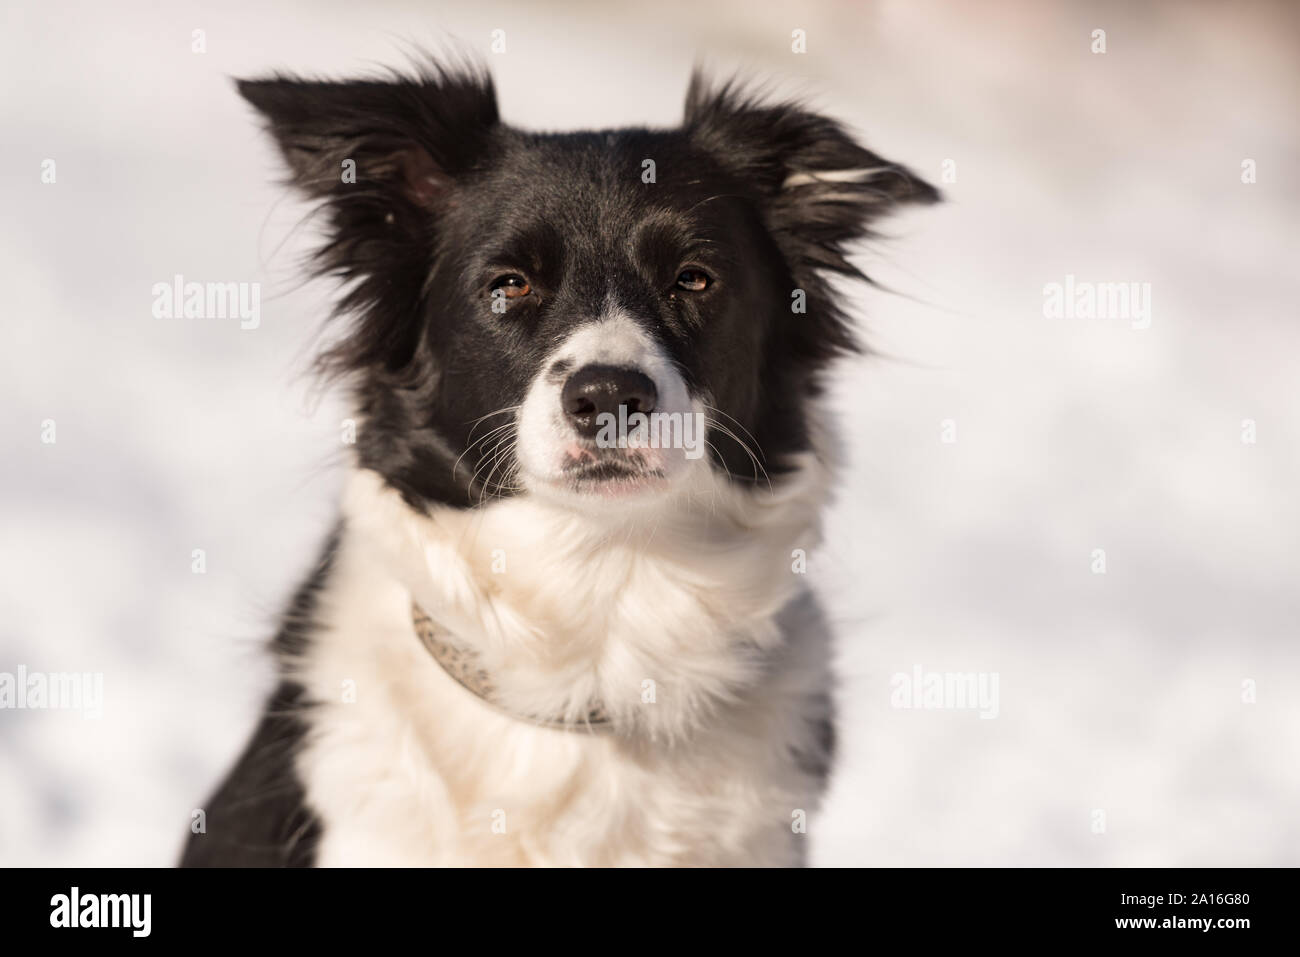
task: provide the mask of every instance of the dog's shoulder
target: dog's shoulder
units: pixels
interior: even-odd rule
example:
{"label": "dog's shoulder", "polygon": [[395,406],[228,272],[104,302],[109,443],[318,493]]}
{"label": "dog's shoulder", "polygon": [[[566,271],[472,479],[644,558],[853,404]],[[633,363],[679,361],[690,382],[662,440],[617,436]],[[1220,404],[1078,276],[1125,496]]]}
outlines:
{"label": "dog's shoulder", "polygon": [[267,702],[254,735],[221,785],[202,808],[202,828],[191,831],[180,860],[181,867],[282,867],[313,866],[321,823],[308,807],[305,787],[297,775],[295,760],[310,726],[306,692],[300,683],[288,676],[297,661],[309,653],[320,597],[327,585],[343,532],[341,523],[330,533],[315,566],[296,593],[271,646],[284,677]]}
{"label": "dog's shoulder", "polygon": [[255,733],[226,779],[203,808],[203,829],[190,835],[181,858],[181,867],[312,867],[320,829],[318,820],[306,806],[304,788],[296,773],[293,758],[299,749],[308,725],[300,714],[302,688],[286,680],[271,696]]}

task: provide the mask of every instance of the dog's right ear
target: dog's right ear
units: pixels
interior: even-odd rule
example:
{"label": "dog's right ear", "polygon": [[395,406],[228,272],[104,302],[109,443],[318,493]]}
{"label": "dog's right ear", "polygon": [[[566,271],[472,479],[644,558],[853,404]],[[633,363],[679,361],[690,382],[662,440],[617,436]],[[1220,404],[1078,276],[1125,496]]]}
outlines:
{"label": "dog's right ear", "polygon": [[239,93],[262,113],[289,169],[291,185],[321,202],[329,224],[327,239],[316,255],[318,273],[339,277],[347,287],[335,311],[356,315],[350,335],[320,358],[320,368],[332,372],[371,366],[402,367],[414,355],[419,316],[437,236],[439,207],[446,202],[457,177],[481,163],[491,146],[499,121],[494,89],[487,75],[469,70],[455,72],[428,65],[412,76],[394,75],[391,79],[329,82],[284,76],[238,81]]}
{"label": "dog's right ear", "polygon": [[493,86],[488,76],[470,71],[452,72],[430,65],[411,77],[396,75],[390,80],[328,82],[278,75],[265,79],[236,81],[240,94],[263,114],[289,168],[293,185],[313,198],[345,201],[351,195],[362,194],[370,204],[385,196],[394,206],[426,207],[434,203],[445,186],[459,173],[473,166],[499,119]]}

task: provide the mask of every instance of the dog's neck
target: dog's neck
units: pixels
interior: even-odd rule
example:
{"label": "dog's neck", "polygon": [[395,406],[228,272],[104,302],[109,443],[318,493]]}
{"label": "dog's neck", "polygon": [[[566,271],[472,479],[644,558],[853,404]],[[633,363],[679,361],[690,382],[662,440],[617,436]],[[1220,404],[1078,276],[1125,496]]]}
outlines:
{"label": "dog's neck", "polygon": [[811,454],[775,488],[739,488],[719,479],[701,487],[680,489],[654,513],[631,518],[587,514],[525,495],[496,501],[476,509],[434,508],[427,516],[411,508],[377,473],[358,469],[349,482],[343,506],[347,537],[405,588],[428,615],[474,652],[493,678],[499,704],[507,710],[580,723],[599,700],[617,729],[673,736],[688,734],[711,712],[763,675],[766,654],[782,642],[775,615],[804,589],[798,556],[813,548],[818,538],[818,512],[826,497],[826,474]]}

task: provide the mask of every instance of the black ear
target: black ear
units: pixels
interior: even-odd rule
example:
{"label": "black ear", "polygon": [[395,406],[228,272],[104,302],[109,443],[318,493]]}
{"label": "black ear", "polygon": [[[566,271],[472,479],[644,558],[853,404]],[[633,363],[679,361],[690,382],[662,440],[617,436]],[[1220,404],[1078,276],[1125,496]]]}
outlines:
{"label": "black ear", "polygon": [[[445,182],[474,165],[499,117],[491,78],[472,72],[455,73],[430,65],[411,78],[397,74],[391,80],[318,81],[280,75],[265,79],[236,81],[240,94],[263,114],[291,172],[293,184],[312,197],[331,198],[359,192],[345,188],[354,185],[390,191],[392,200],[427,206]],[[355,183],[344,176],[346,160],[355,162]]]}
{"label": "black ear", "polygon": [[402,366],[414,349],[411,314],[419,309],[437,237],[437,211],[458,176],[475,167],[488,152],[499,118],[491,78],[471,70],[455,72],[429,64],[410,76],[395,74],[387,79],[329,82],[279,75],[264,79],[237,81],[239,93],[262,113],[289,169],[291,185],[321,202],[328,219],[328,241],[317,253],[318,271],[353,281],[339,306],[340,311],[359,313],[359,324],[349,340],[322,360],[327,367],[354,367],[381,362],[390,366]]}
{"label": "black ear", "polygon": [[823,268],[855,276],[860,273],[845,260],[845,243],[870,233],[870,224],[905,203],[932,203],[941,197],[936,189],[900,165],[885,160],[857,144],[837,122],[792,104],[762,104],[731,81],[713,89],[698,71],[692,77],[687,97],[684,124],[686,131],[734,174],[757,189],[763,199],[770,229],[795,267]]}

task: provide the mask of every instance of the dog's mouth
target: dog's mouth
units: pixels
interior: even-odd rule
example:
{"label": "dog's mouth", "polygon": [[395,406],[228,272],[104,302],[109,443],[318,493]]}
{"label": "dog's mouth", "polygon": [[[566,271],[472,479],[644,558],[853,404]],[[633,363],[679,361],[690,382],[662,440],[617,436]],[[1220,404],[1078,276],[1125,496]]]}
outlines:
{"label": "dog's mouth", "polygon": [[707,446],[704,416],[680,371],[641,324],[615,310],[571,334],[539,370],[518,409],[516,451],[521,488],[538,495],[557,499],[589,513],[600,499],[618,499],[618,507],[663,501],[667,492],[684,485]]}
{"label": "dog's mouth", "polygon": [[571,492],[609,497],[630,495],[662,488],[667,482],[667,475],[635,450],[617,453],[604,450],[582,448],[570,451],[555,483]]}

